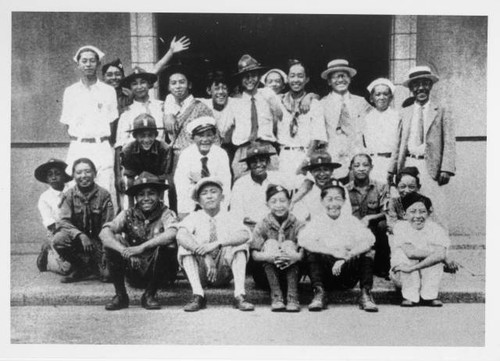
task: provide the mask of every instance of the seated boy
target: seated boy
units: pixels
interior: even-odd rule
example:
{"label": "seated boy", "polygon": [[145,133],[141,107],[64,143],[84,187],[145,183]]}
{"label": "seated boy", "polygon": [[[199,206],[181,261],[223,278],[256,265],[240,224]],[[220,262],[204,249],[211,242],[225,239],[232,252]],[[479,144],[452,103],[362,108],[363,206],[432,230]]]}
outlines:
{"label": "seated boy", "polygon": [[60,257],[53,247],[53,236],[56,230],[56,222],[60,220],[59,206],[61,202],[63,192],[65,188],[65,183],[69,182],[72,178],[65,171],[67,164],[61,160],[53,158],[36,168],[34,175],[37,180],[50,186],[40,197],[38,203],[38,208],[42,218],[42,222],[47,231],[47,240],[43,245],[40,253],[37,259],[37,266],[40,272],[50,271],[58,274],[65,275],[70,271],[71,264]]}
{"label": "seated boy", "polygon": [[192,191],[192,197],[194,201],[198,202],[202,209],[188,215],[179,225],[177,239],[179,246],[178,260],[185,272],[193,290],[193,299],[183,308],[187,312],[197,311],[207,306],[202,285],[208,284],[216,286],[227,285],[234,277],[234,306],[243,311],[252,311],[255,306],[245,300],[245,269],[249,254],[247,243],[251,236],[250,231],[240,222],[232,218],[221,206],[223,199],[223,185],[221,181],[214,177],[201,178]]}
{"label": "seated boy", "polygon": [[[228,198],[230,190],[231,177],[228,154],[219,146],[214,144],[216,137],[216,123],[213,117],[204,116],[196,119],[191,122],[185,127],[194,142],[181,152],[174,176],[174,182],[176,186],[177,196],[177,208],[179,216],[181,220],[189,213],[195,210],[196,204],[191,198],[192,191],[198,181],[202,178],[210,176],[220,178],[224,187],[223,194]],[[227,210],[227,202],[223,202],[222,207]]]}
{"label": "seated boy", "polygon": [[[148,172],[159,177],[164,183],[167,178],[166,170],[169,159],[168,145],[164,141],[156,139],[158,134],[158,130],[155,120],[149,114],[143,113],[135,118],[131,132],[135,140],[124,146],[121,152],[121,164],[123,168],[123,178],[119,185],[119,189],[121,193],[125,192],[133,183],[133,178],[143,172]],[[122,203],[124,209],[133,207],[134,201],[133,197],[128,197],[128,201],[129,207],[125,207]]]}

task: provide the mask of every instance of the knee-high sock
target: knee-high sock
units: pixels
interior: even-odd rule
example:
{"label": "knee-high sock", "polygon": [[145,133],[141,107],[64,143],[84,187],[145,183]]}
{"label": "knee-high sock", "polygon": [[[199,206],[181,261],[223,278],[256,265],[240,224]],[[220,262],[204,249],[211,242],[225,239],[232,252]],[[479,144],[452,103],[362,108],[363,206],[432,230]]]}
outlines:
{"label": "knee-high sock", "polygon": [[245,284],[246,260],[246,254],[242,251],[235,253],[233,259],[231,267],[232,269],[234,281],[234,295],[236,296],[241,295],[245,295],[245,287],[244,282]]}
{"label": "knee-high sock", "polygon": [[201,283],[199,275],[199,269],[198,264],[196,260],[193,256],[187,255],[182,258],[182,265],[186,273],[188,279],[192,288],[193,294],[204,296],[204,292]]}

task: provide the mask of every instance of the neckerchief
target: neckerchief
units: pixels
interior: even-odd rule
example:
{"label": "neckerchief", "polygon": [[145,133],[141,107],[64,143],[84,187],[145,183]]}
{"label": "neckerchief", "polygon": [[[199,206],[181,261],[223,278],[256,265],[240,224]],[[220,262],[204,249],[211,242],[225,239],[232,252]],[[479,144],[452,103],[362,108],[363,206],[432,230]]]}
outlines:
{"label": "neckerchief", "polygon": [[83,193],[77,185],[77,191],[76,195],[82,200],[83,206],[82,208],[83,212],[83,225],[88,231],[90,237],[93,237],[93,220],[90,200],[94,197],[98,190],[94,182],[91,190],[87,193]]}
{"label": "neckerchief", "polygon": [[143,212],[137,204],[129,210],[129,224],[133,227],[134,231],[133,233],[138,239],[140,245],[148,240],[148,226],[153,223],[160,219],[166,207],[161,201],[158,201],[156,207],[147,215]]}
{"label": "neckerchief", "polygon": [[282,103],[285,108],[289,113],[293,115],[292,121],[290,122],[289,129],[290,135],[293,139],[298,132],[298,118],[301,113],[299,107],[302,101],[306,95],[305,91],[299,98],[295,99],[291,96],[291,92],[287,92],[282,98]]}

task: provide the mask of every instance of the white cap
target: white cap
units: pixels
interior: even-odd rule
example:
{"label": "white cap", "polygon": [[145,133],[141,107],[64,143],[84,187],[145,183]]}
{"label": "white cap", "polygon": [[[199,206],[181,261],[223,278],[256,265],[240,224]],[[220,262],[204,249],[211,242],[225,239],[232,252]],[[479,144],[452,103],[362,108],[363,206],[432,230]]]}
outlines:
{"label": "white cap", "polygon": [[385,85],[390,88],[391,91],[394,95],[395,88],[394,84],[388,79],[386,78],[378,78],[370,83],[367,87],[367,90],[371,93],[374,87],[378,85]]}
{"label": "white cap", "polygon": [[266,79],[269,74],[275,72],[279,74],[282,77],[284,84],[287,84],[288,80],[286,73],[280,69],[276,68],[273,68],[265,73],[260,79],[260,82],[265,85]]}
{"label": "white cap", "polygon": [[85,50],[90,50],[96,53],[99,61],[103,58],[105,54],[99,49],[97,47],[90,45],[86,45],[81,47],[80,47],[75,54],[75,55],[73,58],[73,59],[77,64],[78,62],[78,57],[81,52]]}
{"label": "white cap", "polygon": [[186,130],[191,137],[193,133],[193,131],[203,131],[212,127],[216,128],[216,122],[214,118],[209,116],[203,116],[195,119],[186,126]]}

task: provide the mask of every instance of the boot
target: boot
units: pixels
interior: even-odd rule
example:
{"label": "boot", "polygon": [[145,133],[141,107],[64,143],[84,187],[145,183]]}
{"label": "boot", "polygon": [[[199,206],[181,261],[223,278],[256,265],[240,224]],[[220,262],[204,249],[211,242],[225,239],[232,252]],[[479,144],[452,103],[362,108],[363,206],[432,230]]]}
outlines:
{"label": "boot", "polygon": [[285,305],[283,301],[283,297],[280,290],[279,292],[273,292],[271,295],[272,300],[271,305],[271,311],[274,312],[281,312],[285,310]]}
{"label": "boot", "polygon": [[287,277],[287,299],[286,312],[300,312],[300,305],[298,299],[298,291],[299,271],[297,265],[292,265],[288,270],[286,275]]}
{"label": "boot", "polygon": [[156,297],[156,294],[145,291],[141,298],[141,306],[144,308],[148,310],[157,310],[161,308],[161,307]]}
{"label": "boot", "polygon": [[378,312],[378,308],[374,301],[370,292],[370,290],[366,289],[362,289],[360,298],[359,299],[359,305],[360,309],[364,310],[367,312]]}
{"label": "boot", "polygon": [[287,297],[287,301],[286,310],[288,312],[300,312],[300,305],[298,299],[296,295],[290,295],[290,293]]}
{"label": "boot", "polygon": [[129,306],[129,298],[127,294],[126,293],[124,294],[116,294],[113,298],[109,303],[105,305],[105,309],[109,311],[119,310],[121,309],[128,308]]}
{"label": "boot", "polygon": [[312,301],[309,305],[308,307],[309,311],[320,311],[326,308],[325,296],[325,292],[323,286],[314,286],[313,290],[314,296]]}

